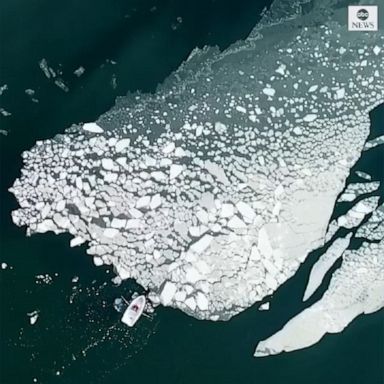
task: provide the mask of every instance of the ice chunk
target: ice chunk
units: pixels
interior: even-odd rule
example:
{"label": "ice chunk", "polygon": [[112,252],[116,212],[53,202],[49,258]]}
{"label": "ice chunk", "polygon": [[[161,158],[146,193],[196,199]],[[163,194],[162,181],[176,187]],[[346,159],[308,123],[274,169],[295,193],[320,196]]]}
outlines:
{"label": "ice chunk", "polygon": [[84,243],[85,241],[86,240],[79,236],[78,236],[74,237],[74,238],[70,240],[70,247],[75,247]]}
{"label": "ice chunk", "polygon": [[85,72],[85,68],[81,66],[77,68],[74,72],[74,74],[78,77],[79,77]]}
{"label": "ice chunk", "polygon": [[304,116],[303,121],[307,122],[311,122],[317,119],[318,116],[315,114],[308,114]]}
{"label": "ice chunk", "polygon": [[93,122],[91,123],[87,123],[83,124],[83,128],[86,132],[87,131],[94,133],[103,133],[104,131],[100,126]]}
{"label": "ice chunk", "polygon": [[268,96],[273,97],[275,94],[275,89],[274,89],[270,87],[266,88],[264,88],[263,91],[264,94]]}
{"label": "ice chunk", "polygon": [[113,218],[111,222],[111,227],[113,228],[122,229],[120,228],[125,228],[127,221],[128,220],[116,218]]}
{"label": "ice chunk", "polygon": [[245,108],[241,106],[236,106],[236,109],[238,112],[245,113],[247,112],[246,108]]}
{"label": "ice chunk", "polygon": [[30,324],[32,325],[36,324],[37,321],[39,317],[39,311],[35,310],[37,311],[34,311],[30,313],[28,313],[29,319]]}
{"label": "ice chunk", "polygon": [[359,177],[369,181],[373,178],[368,174],[364,172],[360,171],[356,171],[356,173]]}
{"label": "ice chunk", "polygon": [[114,163],[112,159],[108,158],[103,158],[101,162],[102,163],[102,167],[106,170],[112,170],[114,167]]}
{"label": "ice chunk", "polygon": [[347,248],[350,242],[351,234],[348,234],[346,237],[337,239],[335,241],[313,266],[311,270],[308,283],[303,297],[303,301],[306,301],[316,290],[322,282],[325,275],[335,262],[343,253]]}
{"label": "ice chunk", "polygon": [[118,230],[114,228],[106,228],[103,233],[104,236],[108,238],[113,238],[119,234],[119,230]]}
{"label": "ice chunk", "polygon": [[170,179],[175,179],[177,177],[181,174],[183,170],[183,166],[178,164],[172,164],[170,168]]}
{"label": "ice chunk", "polygon": [[175,150],[175,143],[171,142],[167,144],[163,147],[162,152],[165,154],[169,154]]}
{"label": "ice chunk", "polygon": [[186,267],[186,281],[193,284],[200,280],[201,280],[202,277],[200,273],[196,268],[192,267],[188,267],[187,269]]}
{"label": "ice chunk", "polygon": [[339,88],[341,89],[336,90],[335,99],[338,100],[343,99],[345,95],[345,89],[343,88]]}
{"label": "ice chunk", "polygon": [[228,179],[222,167],[221,167],[217,164],[214,163],[210,161],[205,161],[205,167],[207,171],[211,174],[221,183],[225,185],[229,185],[230,184]]}
{"label": "ice chunk", "polygon": [[202,292],[198,292],[196,296],[196,302],[199,309],[204,311],[209,309],[208,308],[209,303],[207,298]]}
{"label": "ice chunk", "polygon": [[261,304],[258,309],[258,310],[263,311],[268,311],[270,308],[270,303],[268,302],[264,302],[266,303]]}
{"label": "ice chunk", "polygon": [[126,138],[127,139],[122,139],[116,142],[115,147],[116,152],[120,152],[129,147],[130,143],[130,139]]}
{"label": "ice chunk", "polygon": [[220,122],[215,122],[215,131],[220,134],[224,134],[227,130],[227,129],[226,125]]}
{"label": "ice chunk", "polygon": [[246,227],[246,225],[239,217],[235,215],[228,221],[228,227],[233,229],[237,229]]}
{"label": "ice chunk", "polygon": [[141,209],[148,208],[150,204],[151,200],[151,197],[148,195],[147,195],[139,198],[136,203],[136,207],[137,209]]}
{"label": "ice chunk", "polygon": [[246,219],[253,221],[256,215],[254,211],[251,206],[246,203],[242,202],[238,202],[236,205],[236,207],[242,216]]}
{"label": "ice chunk", "polygon": [[221,207],[221,209],[220,216],[224,218],[228,218],[233,216],[234,214],[234,206],[231,204],[223,204]]}
{"label": "ice chunk", "polygon": [[314,92],[318,89],[318,85],[314,85],[310,87],[308,91],[310,93]]}
{"label": "ice chunk", "polygon": [[191,311],[195,311],[196,307],[196,302],[194,298],[192,297],[190,297],[186,299],[185,303],[189,308]]}
{"label": "ice chunk", "polygon": [[177,290],[177,286],[172,282],[170,281],[168,281],[165,283],[160,295],[160,299],[163,305],[169,305],[173,299],[174,296]]}
{"label": "ice chunk", "polygon": [[276,70],[275,72],[276,72],[282,75],[285,75],[286,66],[285,64],[281,64]]}
{"label": "ice chunk", "polygon": [[190,249],[192,250],[196,253],[202,253],[210,244],[213,239],[214,238],[210,235],[206,234],[200,239],[191,245]]}
{"label": "ice chunk", "polygon": [[102,258],[97,256],[93,257],[93,262],[95,266],[102,266],[104,263]]}
{"label": "ice chunk", "polygon": [[138,219],[129,219],[128,221],[127,219],[126,229],[132,229],[141,228],[143,224],[142,220]]}
{"label": "ice chunk", "polygon": [[162,204],[162,200],[160,194],[156,194],[151,198],[150,207],[153,210],[157,208]]}
{"label": "ice chunk", "polygon": [[380,47],[376,45],[373,49],[373,51],[375,55],[379,55],[380,51],[381,53],[381,49]]}

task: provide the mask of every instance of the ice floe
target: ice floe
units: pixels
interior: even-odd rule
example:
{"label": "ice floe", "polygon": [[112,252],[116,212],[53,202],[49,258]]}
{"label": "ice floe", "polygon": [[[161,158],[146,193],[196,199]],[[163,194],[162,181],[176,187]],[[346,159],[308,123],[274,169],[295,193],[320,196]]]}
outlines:
{"label": "ice floe", "polygon": [[354,319],[359,315],[375,312],[384,305],[384,299],[383,295],[384,289],[384,240],[377,243],[364,242],[357,250],[348,250],[344,252],[342,266],[333,275],[328,289],[320,300],[294,317],[279,331],[256,346],[255,357],[260,357],[305,348],[316,343],[327,333],[335,333],[340,332]]}
{"label": "ice floe", "polygon": [[[26,226],[28,234],[47,231],[68,232],[74,237],[72,245],[87,242],[87,252],[97,265],[112,264],[121,279],[132,278],[151,292],[153,299],[201,319],[226,320],[271,294],[294,274],[311,251],[323,245],[335,202],[342,191],[351,168],[359,158],[364,146],[373,145],[365,142],[369,133],[369,112],[384,100],[384,83],[382,73],[383,51],[376,49],[373,56],[361,47],[383,46],[382,34],[351,34],[336,20],[310,23],[310,15],[301,21],[298,13],[292,18],[272,19],[266,16],[245,41],[239,41],[223,52],[213,48],[196,49],[182,66],[165,81],[154,94],[129,95],[96,121],[72,126],[60,135],[37,143],[32,149],[23,153],[24,168],[10,191],[17,197],[20,208],[12,213],[13,221],[20,226]],[[376,197],[368,197],[356,203],[353,209],[333,223],[333,227],[351,228],[360,223],[377,208]],[[284,28],[283,21],[288,24],[283,42],[275,42],[269,35]],[[39,64],[47,77],[57,79],[55,72],[43,61]],[[349,266],[354,251],[344,251],[343,267]],[[346,201],[354,200],[357,190],[351,190],[342,197]],[[376,245],[367,245],[361,253],[376,252]],[[330,300],[321,304],[324,311],[332,311]],[[259,350],[262,355],[269,347],[262,343]],[[303,21],[309,22],[308,28],[301,28]],[[306,344],[313,342],[303,333]],[[319,328],[319,335],[327,328]]]}
{"label": "ice floe", "polygon": [[27,314],[29,318],[30,325],[35,325],[39,317],[39,312],[40,311],[36,310],[32,312]]}
{"label": "ice floe", "polygon": [[335,262],[343,253],[347,248],[350,242],[351,234],[349,234],[344,238],[336,239],[334,243],[332,243],[328,250],[325,252],[313,266],[310,273],[309,278],[306,289],[303,298],[304,302],[312,295],[322,282],[325,275]]}

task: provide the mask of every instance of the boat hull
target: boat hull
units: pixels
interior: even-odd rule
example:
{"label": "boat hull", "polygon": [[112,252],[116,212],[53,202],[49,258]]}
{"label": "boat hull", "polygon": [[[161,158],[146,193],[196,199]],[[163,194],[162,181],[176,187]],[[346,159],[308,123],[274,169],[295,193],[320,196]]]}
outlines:
{"label": "boat hull", "polygon": [[138,320],[141,316],[144,310],[145,304],[146,304],[146,300],[145,296],[141,295],[136,298],[130,303],[128,307],[125,311],[121,319],[121,321],[125,324],[130,327],[133,327]]}

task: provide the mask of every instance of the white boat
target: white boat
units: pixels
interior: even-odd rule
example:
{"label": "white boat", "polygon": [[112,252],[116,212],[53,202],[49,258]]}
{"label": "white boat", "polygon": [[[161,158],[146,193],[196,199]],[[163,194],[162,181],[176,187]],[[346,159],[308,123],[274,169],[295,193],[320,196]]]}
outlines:
{"label": "white boat", "polygon": [[130,327],[133,327],[142,314],[146,303],[146,299],[144,295],[141,295],[136,298],[130,303],[128,307],[125,311],[122,317],[121,321]]}

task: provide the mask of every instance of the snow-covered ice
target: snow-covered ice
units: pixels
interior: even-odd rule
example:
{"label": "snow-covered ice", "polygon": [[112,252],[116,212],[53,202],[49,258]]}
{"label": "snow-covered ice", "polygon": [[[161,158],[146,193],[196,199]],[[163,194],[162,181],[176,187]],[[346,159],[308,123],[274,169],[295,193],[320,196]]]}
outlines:
{"label": "snow-covered ice", "polygon": [[[311,12],[318,15],[311,20],[311,14],[276,19],[268,12],[246,40],[237,42],[221,53],[217,48],[194,49],[186,62],[162,84],[154,94],[129,95],[117,101],[116,106],[93,122],[75,125],[53,138],[37,142],[33,148],[23,153],[24,168],[11,189],[21,207],[11,214],[16,225],[27,227],[27,234],[51,231],[55,233],[69,232],[74,238],[70,245],[86,242],[88,254],[94,257],[97,264],[112,264],[121,279],[133,278],[164,305],[175,307],[199,319],[226,320],[271,294],[294,274],[310,252],[323,244],[336,200],[343,190],[351,168],[364,150],[380,144],[380,138],[365,143],[369,133],[369,111],[384,101],[383,50],[374,49],[374,54],[366,54],[364,47],[383,46],[382,32],[371,34],[350,34],[340,20],[321,20],[321,9],[316,1]],[[315,342],[326,332],[341,330],[358,313],[368,312],[379,304],[373,276],[380,276],[381,261],[374,265],[368,259],[368,254],[379,254],[381,244],[367,244],[355,251],[344,250],[342,268],[331,278],[334,282],[322,299],[297,318],[280,334],[258,345],[257,354],[275,353]],[[332,228],[352,229],[377,210],[378,200],[371,196],[361,200],[346,214],[332,223]],[[367,290],[365,302],[355,298],[356,287],[349,285],[353,266],[360,268],[356,255],[369,267],[356,277],[360,288]],[[359,191],[353,188],[340,198],[346,202],[354,200]],[[56,78],[45,60],[40,65],[46,76]],[[338,311],[332,304],[340,301],[352,306]],[[269,36],[277,31],[284,37],[283,41],[273,41]],[[307,329],[295,339],[302,318]],[[309,331],[315,326],[317,334]],[[320,275],[326,270],[323,263]]]}

